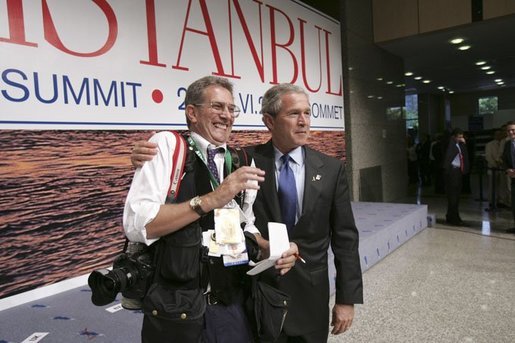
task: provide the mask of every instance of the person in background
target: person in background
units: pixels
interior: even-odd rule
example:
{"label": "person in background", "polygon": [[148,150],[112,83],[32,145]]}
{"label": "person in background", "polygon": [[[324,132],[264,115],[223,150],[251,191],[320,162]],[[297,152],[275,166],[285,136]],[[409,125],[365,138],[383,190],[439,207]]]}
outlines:
{"label": "person in background", "polygon": [[487,163],[487,174],[489,177],[489,199],[490,209],[497,208],[500,203],[500,186],[501,178],[506,177],[501,173],[502,159],[501,150],[505,142],[503,134],[501,130],[495,130],[493,139],[485,145],[485,159]]}
{"label": "person in background", "polygon": [[432,182],[431,181],[432,175],[430,155],[431,145],[431,136],[428,134],[424,134],[421,142],[417,146],[417,156],[419,172],[422,187],[423,186],[430,186]]}
{"label": "person in background", "polygon": [[438,133],[435,140],[431,143],[430,152],[430,158],[432,162],[432,168],[434,184],[434,190],[436,194],[445,194],[444,177],[443,167],[442,169],[443,163],[442,143],[443,135]]}
{"label": "person in background", "polygon": [[509,140],[505,142],[503,154],[503,159],[504,165],[506,169],[506,174],[511,180],[511,208],[513,215],[514,227],[507,230],[508,233],[515,233],[515,121],[509,121],[506,125],[506,131],[508,135]]}
{"label": "person in background", "polygon": [[464,133],[460,128],[456,128],[452,131],[451,135],[444,159],[443,165],[445,170],[445,184],[448,203],[446,217],[446,222],[451,225],[460,226],[465,225],[460,216],[459,211],[459,202],[463,184],[463,176],[469,172],[469,167],[468,150],[466,146],[466,142],[464,137]]}
{"label": "person in background", "polygon": [[[243,305],[245,288],[244,281],[248,260],[242,261],[240,265],[226,265],[222,257],[208,256],[209,261],[198,268],[200,261],[198,253],[192,254],[192,260],[183,261],[181,266],[173,265],[189,251],[179,245],[180,238],[201,231],[206,231],[214,228],[214,210],[223,208],[238,209],[237,213],[245,218],[245,232],[254,237],[250,242],[246,239],[237,244],[242,244],[241,250],[258,251],[257,247],[251,250],[249,245],[263,239],[255,226],[252,207],[260,182],[264,181],[264,171],[252,166],[236,166],[230,162],[229,148],[226,143],[239,110],[234,104],[232,84],[225,78],[206,76],[192,83],[187,89],[185,101],[185,113],[190,134],[187,138],[186,159],[190,164],[186,167],[176,201],[168,203],[167,196],[170,185],[170,177],[175,167],[172,157],[179,150],[179,140],[170,132],[158,132],[149,140],[153,143],[148,148],[156,156],[136,171],[126,200],[123,221],[127,239],[147,244],[158,243],[158,260],[155,280],[162,288],[162,293],[158,298],[160,308],[174,307],[176,298],[169,295],[182,290],[200,289],[205,292],[204,300],[207,304],[204,316],[199,321],[172,323],[155,310],[149,313],[145,310],[142,329],[142,342],[252,342],[253,338]],[[275,264],[281,274],[287,272],[295,263],[296,246],[293,242],[290,247]],[[197,269],[189,279],[179,281],[174,269],[185,273]],[[182,236],[173,235],[182,231]]]}
{"label": "person in background", "polygon": [[[327,341],[330,324],[332,334],[340,334],[350,329],[354,318],[354,304],[363,303],[363,284],[358,250],[359,236],[353,217],[345,168],[342,161],[325,155],[306,146],[310,133],[311,109],[307,93],[300,87],[289,84],[279,84],[268,90],[262,100],[263,121],[272,135],[272,139],[265,144],[250,148],[257,166],[265,171],[267,176],[258,193],[254,206],[257,227],[267,239],[267,223],[271,221],[283,222],[287,224],[290,240],[295,242],[304,263],[296,263],[289,273],[281,276],[269,270],[263,273],[262,278],[291,296],[288,313],[278,342],[294,342],[317,343]],[[336,291],[331,323],[329,321],[329,297],[328,246],[332,247],[336,269]],[[151,145],[141,141],[136,143],[131,159],[137,167],[152,158]],[[288,173],[293,183],[291,187],[284,187],[283,171]],[[293,190],[295,200],[283,201],[289,197],[284,193],[285,188]]]}

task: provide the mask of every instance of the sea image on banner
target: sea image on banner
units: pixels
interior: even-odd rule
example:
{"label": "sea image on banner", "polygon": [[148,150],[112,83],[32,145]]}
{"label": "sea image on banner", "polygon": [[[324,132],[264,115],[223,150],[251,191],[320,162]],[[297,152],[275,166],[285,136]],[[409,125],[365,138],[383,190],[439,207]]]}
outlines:
{"label": "sea image on banner", "polygon": [[[125,239],[122,224],[123,208],[134,170],[130,163],[130,152],[135,141],[149,138],[151,133],[146,131],[69,130],[2,130],[0,136],[2,156],[0,167],[0,299],[77,276],[88,274],[93,270],[110,266],[123,247]],[[344,131],[313,131],[309,146],[340,159],[345,159]],[[232,134],[230,144],[234,146],[248,146],[265,142],[270,138],[267,131],[239,131]]]}

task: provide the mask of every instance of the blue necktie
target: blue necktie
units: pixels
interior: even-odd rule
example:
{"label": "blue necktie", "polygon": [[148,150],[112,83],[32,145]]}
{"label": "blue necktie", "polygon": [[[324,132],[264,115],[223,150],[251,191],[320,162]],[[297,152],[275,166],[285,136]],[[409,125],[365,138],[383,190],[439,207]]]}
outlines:
{"label": "blue necktie", "polygon": [[283,164],[280,172],[279,179],[278,194],[282,217],[284,224],[286,224],[288,231],[291,231],[295,223],[297,203],[297,195],[296,184],[294,174],[289,164],[290,156],[286,154],[280,157]]}
{"label": "blue necktie", "polygon": [[220,182],[220,180],[217,167],[214,158],[218,152],[220,152],[224,149],[222,148],[209,149],[208,147],[207,152],[207,166],[209,170],[215,179],[219,182]]}

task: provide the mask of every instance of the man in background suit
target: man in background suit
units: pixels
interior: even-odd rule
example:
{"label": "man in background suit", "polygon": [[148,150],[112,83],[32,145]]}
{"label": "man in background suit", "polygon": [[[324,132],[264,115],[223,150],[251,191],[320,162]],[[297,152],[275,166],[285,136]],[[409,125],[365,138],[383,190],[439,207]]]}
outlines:
{"label": "man in background suit", "polygon": [[445,178],[445,185],[448,203],[446,218],[446,222],[451,225],[460,226],[465,225],[460,216],[459,211],[459,200],[463,185],[463,176],[469,172],[469,164],[468,153],[464,136],[464,133],[461,129],[457,128],[453,130],[446,152],[444,160]]}
{"label": "man in background suit", "polygon": [[[513,213],[514,225],[515,223],[515,121],[508,121],[506,129],[508,134],[509,140],[507,140],[504,147],[503,156],[503,161],[505,165],[506,169],[506,173],[511,179],[511,208]],[[514,227],[507,230],[508,233],[515,233],[515,227]]]}
{"label": "man in background suit", "polygon": [[291,158],[288,164],[294,172],[297,196],[295,224],[289,231],[290,240],[296,243],[305,264],[297,262],[287,275],[279,276],[271,270],[266,271],[262,277],[291,296],[288,313],[279,342],[311,342],[315,343],[327,341],[329,329],[329,307],[328,247],[331,245],[335,258],[336,274],[336,300],[332,312],[332,334],[339,334],[349,329],[354,317],[354,303],[363,303],[362,278],[358,249],[358,232],[354,222],[345,170],[343,162],[306,147],[310,132],[311,107],[307,93],[300,87],[289,84],[279,84],[268,90],[263,97],[262,106],[263,121],[272,135],[272,139],[265,144],[253,147],[253,155],[256,165],[265,171],[266,177],[257,196],[254,206],[256,225],[264,237],[268,239],[267,223],[271,221],[286,222],[282,213],[278,193],[280,174],[284,164],[281,159],[282,154],[288,154]]}

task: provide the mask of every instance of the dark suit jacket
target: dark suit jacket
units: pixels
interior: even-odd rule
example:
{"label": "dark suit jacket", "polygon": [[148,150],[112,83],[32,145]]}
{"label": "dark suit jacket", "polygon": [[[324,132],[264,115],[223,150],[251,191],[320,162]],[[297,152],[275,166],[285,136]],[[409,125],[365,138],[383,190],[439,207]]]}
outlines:
{"label": "dark suit jacket", "polygon": [[[306,264],[298,262],[285,276],[278,277],[273,269],[267,270],[261,277],[276,285],[292,297],[284,327],[285,333],[292,336],[328,328],[329,323],[329,306],[328,248],[330,243],[335,256],[336,275],[336,303],[345,304],[363,303],[362,276],[358,248],[358,234],[351,207],[347,180],[343,162],[306,147],[305,152],[305,182],[302,214],[290,235],[290,240],[298,244],[300,255],[306,260]],[[254,212],[256,216],[256,224],[264,237],[268,239],[267,222],[282,222],[275,178],[274,151],[271,141],[252,148],[256,166],[266,171],[265,181],[262,185],[254,205]]]}
{"label": "dark suit jacket", "polygon": [[504,149],[503,152],[503,162],[505,166],[505,168],[509,169],[515,167],[514,162],[513,160],[512,162],[512,156],[511,152],[512,146],[512,142],[511,140],[507,140],[505,143]]}
{"label": "dark suit jacket", "polygon": [[[452,137],[447,148],[443,165],[444,169],[448,172],[452,169],[452,162],[455,157],[459,152],[459,151],[454,140],[453,141]],[[464,170],[463,174],[468,174],[470,170],[470,166],[468,154],[468,150],[466,145],[460,142],[459,146],[463,156],[464,166]]]}

